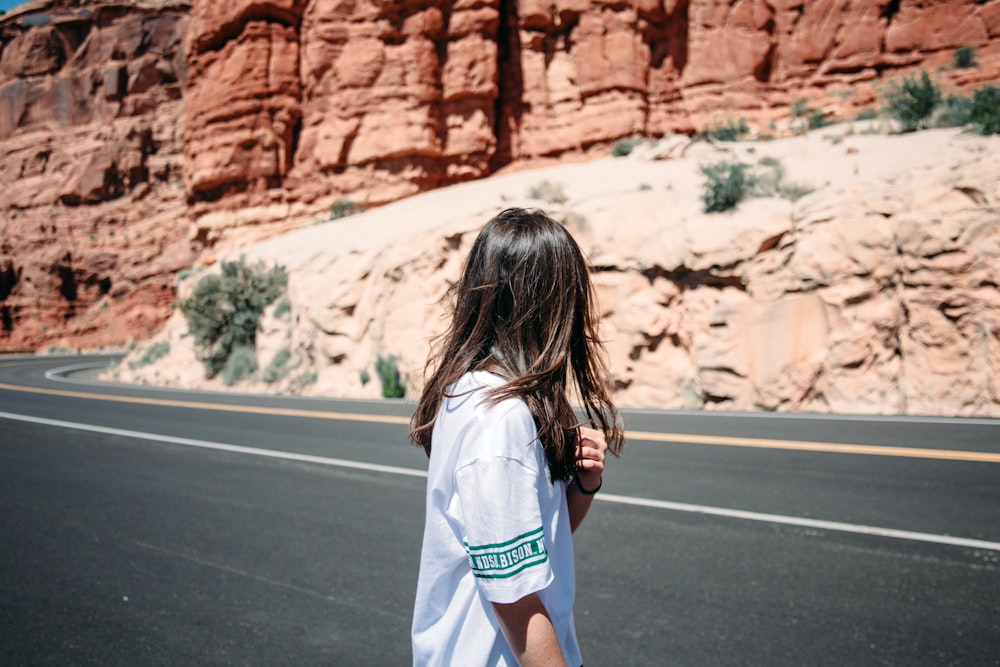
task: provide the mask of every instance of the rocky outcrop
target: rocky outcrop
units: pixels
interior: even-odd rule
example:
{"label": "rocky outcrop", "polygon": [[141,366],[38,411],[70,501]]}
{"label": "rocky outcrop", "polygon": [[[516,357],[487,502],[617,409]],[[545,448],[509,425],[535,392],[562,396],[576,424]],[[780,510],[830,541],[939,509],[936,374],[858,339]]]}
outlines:
{"label": "rocky outcrop", "polygon": [[189,6],[183,2],[78,3],[65,2],[31,2],[0,18],[0,136],[3,239],[0,258],[0,351],[29,350],[51,345],[83,349],[143,338],[163,324],[174,297],[173,276],[195,260],[188,243],[186,200],[181,181],[184,96],[187,72],[184,48]]}
{"label": "rocky outcrop", "polygon": [[[250,259],[283,264],[290,271],[287,302],[267,317],[257,346],[261,372],[240,390],[365,397],[379,396],[376,358],[396,357],[412,396],[418,394],[431,339],[443,327],[444,297],[482,223],[503,206],[543,206],[565,221],[590,258],[603,312],[603,331],[620,403],[636,407],[1000,416],[1000,225],[1000,137],[982,138],[947,129],[900,136],[868,135],[869,126],[838,126],[806,137],[718,146],[674,139],[638,148],[632,156],[509,174],[419,195],[352,218],[310,227],[239,251]],[[786,179],[811,192],[795,202],[773,197],[745,200],[732,213],[703,213],[699,164],[738,160],[759,169],[783,166]],[[170,350],[170,356],[154,363],[143,347],[119,368],[119,379],[188,387],[222,388],[219,380],[206,381],[179,313],[152,344]],[[194,276],[180,287],[187,294],[201,277]]]}
{"label": "rocky outcrop", "polygon": [[[330,204],[342,198],[375,205],[450,183],[479,178],[511,164],[604,151],[616,140],[630,135],[663,136],[672,132],[692,133],[716,121],[743,116],[764,133],[772,121],[787,121],[792,103],[805,104],[830,117],[849,117],[875,101],[878,82],[895,72],[946,65],[958,45],[977,47],[980,66],[971,71],[947,69],[939,74],[943,85],[958,89],[1000,78],[1000,2],[871,2],[859,0],[783,3],[640,0],[622,3],[569,0],[451,0],[368,3],[293,0],[220,3],[195,0],[189,61],[193,77],[188,109],[186,179],[198,218],[221,209],[301,201]],[[207,216],[203,237],[211,243],[221,236],[217,217]],[[268,223],[288,213],[281,208],[259,216]]]}
{"label": "rocky outcrop", "polygon": [[[0,18],[0,183],[5,242],[0,249],[0,350],[123,342],[144,336],[167,316],[177,271],[247,244],[330,218],[335,206],[374,206],[447,185],[528,166],[602,156],[618,138],[695,132],[715,122],[745,116],[758,134],[784,134],[796,107],[843,119],[874,103],[882,80],[926,67],[949,92],[1000,80],[1000,0],[894,1],[828,0],[804,3],[689,0],[388,0],[384,2],[329,0],[35,0]],[[957,46],[974,46],[979,66],[960,70],[949,66]]]}

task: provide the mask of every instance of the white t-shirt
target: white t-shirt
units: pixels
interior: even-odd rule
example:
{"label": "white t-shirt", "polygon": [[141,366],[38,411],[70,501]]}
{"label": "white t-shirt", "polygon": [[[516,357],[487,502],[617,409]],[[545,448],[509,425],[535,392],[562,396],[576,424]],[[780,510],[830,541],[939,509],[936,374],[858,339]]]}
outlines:
{"label": "white t-shirt", "polygon": [[549,614],[568,666],[582,665],[573,619],[575,580],[572,539],[564,482],[551,483],[547,463],[531,414],[522,399],[508,399],[493,406],[486,400],[490,389],[504,384],[501,377],[485,372],[474,372],[463,375],[450,389],[440,409],[433,429],[426,501],[426,518],[412,630],[413,664],[420,667],[453,666],[514,666],[518,665],[499,628],[491,603],[511,603],[537,591]]}

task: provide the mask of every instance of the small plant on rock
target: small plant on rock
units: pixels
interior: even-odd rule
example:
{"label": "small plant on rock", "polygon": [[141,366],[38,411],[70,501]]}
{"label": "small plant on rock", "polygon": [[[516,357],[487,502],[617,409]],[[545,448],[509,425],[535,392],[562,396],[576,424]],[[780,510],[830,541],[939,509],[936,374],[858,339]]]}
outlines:
{"label": "small plant on rock", "polygon": [[724,122],[717,122],[710,128],[706,127],[702,132],[708,137],[717,141],[738,141],[750,133],[750,128],[745,118],[741,117],[736,122],[729,118]]}
{"label": "small plant on rock", "polygon": [[936,107],[940,104],[942,97],[940,89],[931,79],[929,74],[924,69],[919,77],[915,75],[906,77],[899,81],[890,82],[883,93],[888,114],[899,122],[902,132],[909,132],[926,127],[928,120]]}
{"label": "small plant on rock", "polygon": [[406,388],[398,368],[398,357],[392,355],[385,357],[379,355],[376,360],[375,365],[376,373],[381,381],[382,389],[382,394],[384,398],[403,398],[406,392]]}
{"label": "small plant on rock", "polygon": [[744,163],[733,161],[724,161],[700,166],[700,171],[705,178],[702,195],[705,213],[728,211],[732,209],[743,199],[749,195],[753,187],[753,179],[748,166]]}
{"label": "small plant on rock", "polygon": [[254,349],[261,315],[264,309],[285,291],[287,284],[287,273],[283,267],[275,266],[268,270],[260,263],[250,266],[242,257],[239,261],[222,262],[220,274],[211,274],[201,279],[188,299],[180,305],[188,322],[189,330],[200,349],[200,357],[204,364],[207,378],[215,377],[225,368],[230,357],[239,346]]}
{"label": "small plant on rock", "polygon": [[159,341],[147,348],[139,359],[128,364],[129,369],[134,370],[151,364],[168,354],[170,350],[170,343],[167,341]]}
{"label": "small plant on rock", "polygon": [[814,130],[823,128],[830,124],[830,122],[823,113],[823,112],[817,109],[814,109],[809,112],[807,119],[807,126],[809,130]]}
{"label": "small plant on rock", "polygon": [[962,95],[949,95],[935,110],[928,122],[929,126],[937,128],[952,127],[961,127],[969,124],[972,102],[970,98]]}
{"label": "small plant on rock", "polygon": [[611,154],[614,157],[621,157],[628,156],[639,143],[639,139],[635,138],[628,138],[616,141],[612,149]]}
{"label": "small plant on rock", "polygon": [[331,208],[329,220],[337,220],[361,212],[363,209],[350,200],[339,200],[331,206]]}
{"label": "small plant on rock", "polygon": [[262,379],[265,383],[272,384],[284,378],[287,374],[289,370],[289,363],[292,357],[290,349],[287,346],[280,349],[274,356],[262,375]]}
{"label": "small plant on rock", "polygon": [[973,91],[972,101],[969,112],[969,122],[977,133],[984,135],[990,135],[1000,133],[1000,87],[989,85]]}
{"label": "small plant on rock", "polygon": [[253,377],[257,372],[259,365],[254,347],[247,345],[238,345],[232,351],[226,362],[222,372],[223,383],[228,387]]}
{"label": "small plant on rock", "polygon": [[977,58],[977,53],[975,48],[971,46],[960,46],[953,52],[952,63],[955,68],[960,69],[976,67],[978,65]]}

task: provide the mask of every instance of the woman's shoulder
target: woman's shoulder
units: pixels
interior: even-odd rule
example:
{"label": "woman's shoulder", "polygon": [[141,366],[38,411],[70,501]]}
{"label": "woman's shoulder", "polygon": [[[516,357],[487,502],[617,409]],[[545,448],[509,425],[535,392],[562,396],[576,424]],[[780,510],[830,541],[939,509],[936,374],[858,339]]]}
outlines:
{"label": "woman's shoulder", "polygon": [[499,375],[486,371],[471,371],[466,373],[450,386],[443,404],[443,416],[446,421],[454,426],[464,423],[476,430],[529,433],[533,436],[535,429],[534,420],[524,400],[515,396],[494,400],[495,392],[508,382]]}
{"label": "woman's shoulder", "polygon": [[477,412],[481,415],[487,414],[500,415],[510,413],[527,412],[527,406],[524,400],[516,396],[508,396],[495,400],[496,392],[501,389],[508,383],[505,378],[491,371],[476,370],[467,372],[460,377],[452,386],[448,393],[452,396],[459,397],[469,397]]}

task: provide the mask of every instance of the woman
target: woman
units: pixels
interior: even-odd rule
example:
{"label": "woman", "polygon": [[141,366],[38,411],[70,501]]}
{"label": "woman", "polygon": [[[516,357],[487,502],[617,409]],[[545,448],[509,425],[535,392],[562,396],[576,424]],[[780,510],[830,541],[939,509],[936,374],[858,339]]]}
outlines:
{"label": "woman", "polygon": [[[412,632],[414,665],[582,665],[573,619],[575,583],[571,532],[581,523],[602,483],[606,450],[618,455],[624,440],[619,415],[610,398],[608,374],[597,332],[598,318],[587,264],[576,242],[563,227],[542,212],[508,208],[489,221],[477,237],[456,287],[453,315],[412,421],[411,436],[429,455],[426,520]],[[570,405],[571,387],[588,423],[598,428],[583,427]]]}

